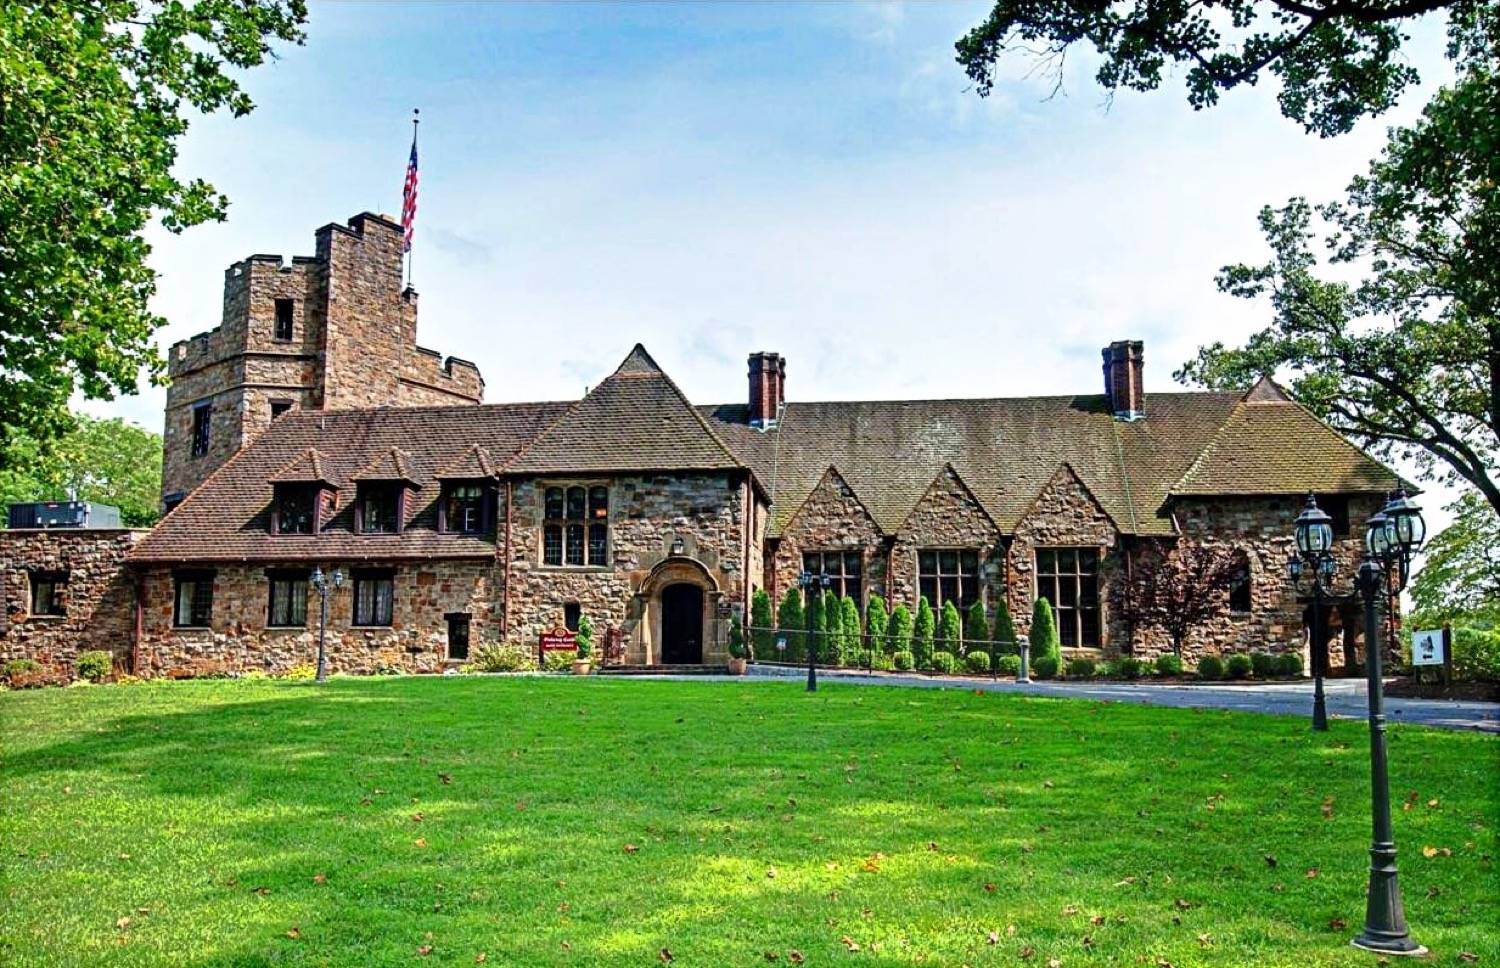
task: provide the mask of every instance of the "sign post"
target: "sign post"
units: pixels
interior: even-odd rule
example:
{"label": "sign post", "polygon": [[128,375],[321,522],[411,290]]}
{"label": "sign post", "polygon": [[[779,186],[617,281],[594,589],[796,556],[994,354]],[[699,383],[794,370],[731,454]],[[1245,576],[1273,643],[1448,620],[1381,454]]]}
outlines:
{"label": "sign post", "polygon": [[549,631],[543,631],[540,636],[538,657],[539,665],[545,666],[545,657],[547,652],[562,651],[575,651],[577,634],[561,625]]}
{"label": "sign post", "polygon": [[1412,633],[1412,665],[1419,674],[1422,668],[1436,666],[1441,668],[1442,681],[1446,686],[1451,680],[1452,656],[1451,627],[1445,624],[1441,630],[1420,630]]}

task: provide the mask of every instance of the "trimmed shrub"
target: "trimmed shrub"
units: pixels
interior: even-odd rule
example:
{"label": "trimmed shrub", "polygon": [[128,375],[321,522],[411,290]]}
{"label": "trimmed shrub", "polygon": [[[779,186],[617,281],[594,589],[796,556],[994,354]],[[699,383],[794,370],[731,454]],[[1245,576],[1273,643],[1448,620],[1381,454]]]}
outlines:
{"label": "trimmed shrub", "polygon": [[[590,659],[592,656],[594,629],[593,623],[586,614],[581,614],[575,640],[578,659]],[[730,646],[732,655],[735,636],[738,632],[741,652],[744,652],[744,641],[742,629],[740,629],[738,613],[733,613],[730,632]]]}
{"label": "trimmed shrub", "polygon": [[776,656],[774,624],[772,602],[766,589],[757,589],[752,596],[750,624],[752,656],[767,660]]}
{"label": "trimmed shrub", "polygon": [[22,674],[36,672],[41,669],[41,665],[36,660],[29,658],[19,658],[8,661],[4,666],[4,675],[8,678],[12,678]]}
{"label": "trimmed shrub", "polygon": [[1049,602],[1044,598],[1038,596],[1033,609],[1030,639],[1030,652],[1034,659],[1046,656],[1056,657],[1060,656],[1059,643],[1053,613]]}
{"label": "trimmed shrub", "polygon": [[1066,668],[1068,678],[1089,679],[1096,675],[1097,667],[1093,660],[1085,658],[1076,658],[1068,661]]}
{"label": "trimmed shrub", "polygon": [[1113,665],[1113,674],[1127,680],[1138,680],[1144,671],[1144,663],[1138,658],[1131,656],[1122,656]]}
{"label": "trimmed shrub", "polygon": [[1303,661],[1301,655],[1295,652],[1286,652],[1274,657],[1274,675],[1284,678],[1300,678],[1303,673]]}
{"label": "trimmed shrub", "polygon": [[989,672],[991,667],[991,660],[988,653],[981,651],[971,651],[964,657],[964,666],[968,672],[976,674],[984,674]]}
{"label": "trimmed shrub", "polygon": [[74,664],[75,673],[82,679],[93,682],[100,681],[110,673],[112,666],[112,658],[108,653],[101,651],[86,651],[78,655]]}
{"label": "trimmed shrub", "polygon": [[552,672],[569,672],[573,661],[578,658],[577,652],[571,650],[545,651],[542,661],[542,670]]}
{"label": "trimmed shrub", "polygon": [[1275,673],[1275,657],[1269,653],[1257,651],[1250,655],[1253,675],[1258,679],[1270,679]]}
{"label": "trimmed shrub", "polygon": [[812,630],[810,639],[806,642],[804,660],[810,654],[816,655],[818,663],[826,663],[828,659],[829,645],[826,633],[825,596],[819,592],[808,596],[805,615],[807,626]]}
{"label": "trimmed shrub", "polygon": [[[731,613],[727,645],[727,652],[730,657],[736,659],[744,659],[749,658],[746,640],[738,611]],[[580,655],[584,654],[580,648]]]}
{"label": "trimmed shrub", "polygon": [[538,667],[536,657],[530,650],[517,645],[501,644],[491,644],[480,649],[472,655],[470,662],[463,667],[464,671],[475,672],[497,672],[534,671]]}
{"label": "trimmed shrub", "polygon": [[852,597],[845,596],[840,602],[841,636],[841,654],[847,662],[852,662],[862,665],[867,664],[856,657],[864,651],[861,621],[858,604]]}
{"label": "trimmed shrub", "polygon": [[930,666],[931,671],[947,674],[951,674],[957,671],[959,667],[958,659],[953,653],[943,650],[938,650],[933,653]]}
{"label": "trimmed shrub", "polygon": [[886,650],[886,641],[890,619],[884,599],[879,594],[872,594],[868,600],[865,612],[865,630],[868,637],[868,648],[878,653]]}
{"label": "trimmed shrub", "polygon": [[898,604],[892,612],[887,630],[885,650],[890,655],[905,651],[909,652],[912,647],[913,627],[913,616],[905,604]]}
{"label": "trimmed shrub", "polygon": [[911,650],[919,667],[926,669],[930,664],[932,655],[935,650],[936,619],[932,607],[923,595],[919,600],[912,638]]}
{"label": "trimmed shrub", "polygon": [[1225,673],[1224,662],[1216,655],[1205,655],[1200,661],[1197,668],[1197,674],[1200,679],[1211,681],[1223,680]]}
{"label": "trimmed shrub", "polygon": [[1004,653],[996,656],[994,663],[995,672],[1003,676],[1018,676],[1020,671],[1020,657],[1016,654]]}
{"label": "trimmed shrub", "polygon": [[784,637],[788,643],[785,653],[775,652],[776,656],[790,662],[799,663],[806,660],[805,635],[806,621],[801,597],[798,587],[788,587],[778,610],[778,637]]}
{"label": "trimmed shrub", "polygon": [[1169,653],[1158,655],[1154,662],[1154,672],[1157,677],[1173,677],[1182,675],[1183,666],[1180,656]]}
{"label": "trimmed shrub", "polygon": [[1225,664],[1225,668],[1228,676],[1231,680],[1244,680],[1250,676],[1253,666],[1251,656],[1236,653],[1229,656]]}
{"label": "trimmed shrub", "polygon": [[908,650],[901,650],[892,654],[891,658],[894,669],[898,671],[911,671],[915,665],[915,659],[913,653]]}
{"label": "trimmed shrub", "polygon": [[1002,597],[997,604],[992,635],[997,654],[1019,654],[1017,634],[1007,601]]}
{"label": "trimmed shrub", "polygon": [[1052,655],[1045,655],[1033,659],[1031,663],[1031,673],[1034,679],[1056,679],[1059,669],[1059,657]]}
{"label": "trimmed shrub", "polygon": [[962,620],[954,601],[950,600],[945,602],[942,608],[935,643],[935,649],[956,655],[960,653],[962,644]]}
{"label": "trimmed shrub", "polygon": [[989,645],[991,634],[990,628],[986,618],[983,604],[977,600],[969,609],[964,620],[963,632],[965,651],[986,650]]}

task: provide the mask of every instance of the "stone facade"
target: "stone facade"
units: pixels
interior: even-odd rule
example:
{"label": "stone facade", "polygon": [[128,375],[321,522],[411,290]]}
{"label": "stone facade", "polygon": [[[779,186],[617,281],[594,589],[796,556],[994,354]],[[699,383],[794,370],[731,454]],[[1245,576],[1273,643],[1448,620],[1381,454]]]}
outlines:
{"label": "stone facade", "polygon": [[[402,234],[399,224],[367,213],[350,220],[348,227],[329,224],[316,232],[316,256],[294,257],[288,265],[280,256],[255,255],[226,269],[222,320],[218,328],[173,345],[168,354],[170,384],[165,415],[163,498],[184,495],[271,425],[273,404],[300,409],[341,409],[388,406],[424,406],[479,403],[485,384],[474,365],[416,345],[417,294],[402,287]],[[206,403],[212,413],[206,453],[193,454],[194,410]],[[277,333],[278,317],[290,308],[290,335]]]}
{"label": "stone facade", "polygon": [[[1059,468],[1039,493],[1018,525],[1007,547],[1005,556],[1006,592],[1018,634],[1029,635],[1032,610],[1037,593],[1035,568],[1037,550],[1052,548],[1097,548],[1101,569],[1107,572],[1119,559],[1119,529],[1073,470],[1066,465]],[[1101,625],[1108,629],[1107,595],[1101,591]],[[1101,644],[1102,649],[1110,650],[1110,636],[1106,633]]]}
{"label": "stone facade", "polygon": [[786,588],[796,585],[807,552],[859,551],[863,558],[862,579],[867,593],[887,594],[886,579],[889,570],[888,545],[884,542],[872,517],[840,474],[831,467],[783,530],[774,557],[774,574],[769,577],[774,600],[778,603]]}
{"label": "stone facade", "polygon": [[[4,600],[0,621],[0,663],[18,658],[33,658],[44,665],[70,668],[78,653],[97,650],[110,653],[118,667],[130,668],[136,598],[125,565],[126,555],[146,532],[130,530],[83,529],[79,530],[0,530],[0,600]],[[61,615],[32,614],[32,582],[42,575],[60,576]]]}

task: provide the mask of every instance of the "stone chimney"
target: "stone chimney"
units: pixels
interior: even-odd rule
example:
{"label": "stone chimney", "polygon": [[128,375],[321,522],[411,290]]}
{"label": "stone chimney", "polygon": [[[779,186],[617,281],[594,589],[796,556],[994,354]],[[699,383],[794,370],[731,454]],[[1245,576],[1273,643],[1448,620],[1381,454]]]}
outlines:
{"label": "stone chimney", "polygon": [[776,425],[784,399],[785,361],[778,353],[758,352],[749,355],[749,422],[751,426],[760,429],[768,429]]}
{"label": "stone chimney", "polygon": [[1143,359],[1143,343],[1139,341],[1115,341],[1102,351],[1105,394],[1115,418],[1126,420],[1136,420],[1144,417]]}

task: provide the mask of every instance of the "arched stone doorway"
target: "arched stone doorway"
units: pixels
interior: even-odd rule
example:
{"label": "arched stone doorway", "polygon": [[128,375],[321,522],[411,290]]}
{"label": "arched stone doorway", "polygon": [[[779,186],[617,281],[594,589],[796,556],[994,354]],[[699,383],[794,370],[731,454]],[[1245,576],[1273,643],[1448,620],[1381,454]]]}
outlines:
{"label": "arched stone doorway", "polygon": [[704,593],[702,588],[694,584],[678,583],[663,587],[661,593],[661,655],[663,664],[699,664],[703,663]]}
{"label": "arched stone doorway", "polygon": [[671,556],[659,563],[638,589],[638,597],[645,605],[647,619],[638,630],[642,660],[649,664],[697,664],[718,662],[722,657],[723,649],[719,639],[716,617],[722,594],[714,577],[700,561],[687,556]]}

